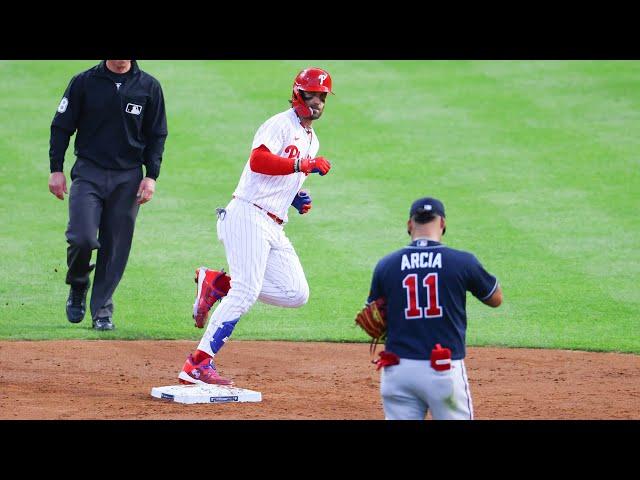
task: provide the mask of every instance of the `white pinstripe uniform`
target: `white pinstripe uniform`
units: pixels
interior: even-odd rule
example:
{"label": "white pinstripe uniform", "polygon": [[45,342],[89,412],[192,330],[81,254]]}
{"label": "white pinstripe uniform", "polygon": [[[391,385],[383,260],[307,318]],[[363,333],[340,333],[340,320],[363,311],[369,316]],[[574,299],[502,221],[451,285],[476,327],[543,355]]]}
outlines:
{"label": "white pinstripe uniform", "polygon": [[[301,172],[284,175],[268,175],[252,172],[248,160],[234,193],[234,197],[217,219],[217,236],[224,246],[231,279],[231,288],[211,317],[198,349],[215,356],[213,344],[215,334],[226,322],[228,335],[221,342],[227,341],[235,323],[258,300],[268,304],[293,308],[303,306],[309,298],[309,288],[299,259],[283,228],[288,218],[287,211],[307,176]],[[264,144],[274,155],[290,158],[315,158],[319,148],[319,141],[312,128],[303,128],[294,110],[291,108],[273,116],[260,126],[253,139],[252,150]],[[269,216],[268,211],[283,220],[282,226]],[[216,350],[222,345],[216,344]]]}

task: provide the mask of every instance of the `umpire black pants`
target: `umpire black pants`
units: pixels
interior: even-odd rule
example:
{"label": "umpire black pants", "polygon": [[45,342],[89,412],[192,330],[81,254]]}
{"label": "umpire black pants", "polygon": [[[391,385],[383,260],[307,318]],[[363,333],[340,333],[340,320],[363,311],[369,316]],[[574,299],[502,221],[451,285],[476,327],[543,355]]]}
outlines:
{"label": "umpire black pants", "polygon": [[123,275],[129,256],[139,206],[136,202],[136,195],[143,176],[141,167],[128,170],[114,170],[102,168],[85,159],[78,157],[71,171],[72,182],[69,195],[69,221],[66,232],[68,270],[65,283],[78,287],[87,286],[93,267],[90,263],[93,249],[98,249],[90,305],[92,318],[111,316],[113,312],[112,296]]}

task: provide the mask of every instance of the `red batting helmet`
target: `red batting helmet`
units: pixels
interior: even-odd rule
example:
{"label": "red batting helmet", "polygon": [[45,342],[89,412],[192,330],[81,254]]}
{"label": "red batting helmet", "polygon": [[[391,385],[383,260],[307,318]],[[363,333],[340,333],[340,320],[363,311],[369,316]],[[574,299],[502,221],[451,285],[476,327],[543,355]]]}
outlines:
{"label": "red batting helmet", "polygon": [[302,70],[294,79],[292,97],[292,106],[301,117],[309,117],[312,113],[305,103],[299,91],[320,92],[332,93],[332,79],[328,72],[322,69],[313,67]]}

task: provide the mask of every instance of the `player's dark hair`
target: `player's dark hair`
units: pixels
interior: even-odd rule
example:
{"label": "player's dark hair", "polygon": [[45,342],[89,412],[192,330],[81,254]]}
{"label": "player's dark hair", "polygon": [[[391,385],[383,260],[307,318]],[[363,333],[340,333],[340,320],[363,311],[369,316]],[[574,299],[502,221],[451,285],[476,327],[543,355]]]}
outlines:
{"label": "player's dark hair", "polygon": [[424,209],[420,209],[411,217],[413,221],[419,224],[425,224],[429,223],[435,219],[436,215],[430,211]]}

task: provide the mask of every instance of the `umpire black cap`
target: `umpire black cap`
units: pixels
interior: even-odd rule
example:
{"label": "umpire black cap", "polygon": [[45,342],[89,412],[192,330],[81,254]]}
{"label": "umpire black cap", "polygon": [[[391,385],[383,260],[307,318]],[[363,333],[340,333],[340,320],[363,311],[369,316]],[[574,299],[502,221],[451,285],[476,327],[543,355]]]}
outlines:
{"label": "umpire black cap", "polygon": [[413,217],[415,214],[425,212],[430,212],[441,217],[445,217],[445,210],[444,206],[442,202],[434,198],[430,197],[425,197],[417,200],[413,202],[410,209],[410,213],[409,218]]}

